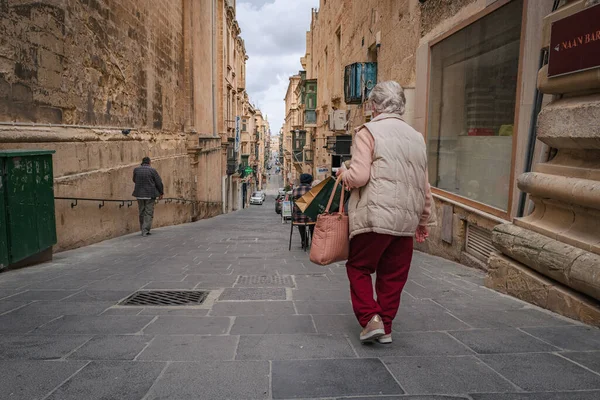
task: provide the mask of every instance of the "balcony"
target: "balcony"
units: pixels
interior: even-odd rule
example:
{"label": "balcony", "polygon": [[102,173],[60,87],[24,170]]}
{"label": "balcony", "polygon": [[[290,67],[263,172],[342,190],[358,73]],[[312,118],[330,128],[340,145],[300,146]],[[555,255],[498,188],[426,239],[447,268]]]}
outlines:
{"label": "balcony", "polygon": [[344,96],[346,104],[362,104],[368,97],[372,88],[374,87],[377,82],[377,63],[370,62],[366,63],[355,63],[345,67],[344,76]]}
{"label": "balcony", "polygon": [[314,110],[306,110],[305,112],[304,119],[304,123],[305,127],[316,127],[317,125],[317,118],[316,111]]}
{"label": "balcony", "polygon": [[304,152],[302,151],[293,151],[293,162],[296,163],[303,163],[304,161]]}

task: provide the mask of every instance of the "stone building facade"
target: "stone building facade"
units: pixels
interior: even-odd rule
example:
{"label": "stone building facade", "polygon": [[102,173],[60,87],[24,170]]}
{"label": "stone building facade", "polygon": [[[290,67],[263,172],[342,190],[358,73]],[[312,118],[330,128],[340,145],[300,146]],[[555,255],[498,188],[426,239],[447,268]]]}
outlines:
{"label": "stone building facade", "polygon": [[293,150],[293,131],[303,129],[304,125],[301,120],[298,97],[296,90],[300,82],[300,75],[295,75],[290,77],[288,86],[284,100],[285,104],[285,116],[284,123],[282,130],[283,166],[284,183],[292,185],[299,179],[299,172],[295,165]]}
{"label": "stone building facade", "polygon": [[[235,14],[235,1],[158,0],[151,3],[139,0],[110,1],[106,0],[44,0],[33,2],[7,0],[0,2],[0,149],[36,148],[57,150],[54,159],[55,197],[114,199],[132,199],[132,171],[144,156],[150,156],[165,182],[165,196],[194,201],[161,203],[156,207],[155,226],[175,224],[212,216],[231,209],[231,200],[225,196],[227,162],[224,147],[232,132],[226,127],[225,102],[228,93],[235,94],[235,107],[240,107],[245,87],[245,54],[239,30],[232,30],[233,41],[229,44],[220,33]],[[73,209],[69,200],[56,200],[58,243],[55,250],[74,248],[138,230],[136,207],[119,207],[119,203],[108,203],[100,209],[95,202],[80,201]],[[230,71],[225,52],[233,47],[235,60]]]}
{"label": "stone building facade", "polygon": [[[594,280],[600,267],[592,255],[600,235],[589,227],[571,227],[572,220],[592,222],[599,196],[587,185],[581,199],[560,197],[557,192],[573,194],[569,187],[583,187],[584,183],[567,179],[562,187],[556,177],[542,183],[540,172],[568,177],[575,175],[592,176],[594,169],[593,130],[579,129],[585,137],[578,142],[566,133],[571,129],[564,124],[550,123],[550,118],[560,112],[568,122],[587,111],[592,121],[595,117],[592,98],[556,101],[555,94],[572,97],[572,92],[586,90],[589,95],[597,86],[579,88],[582,78],[576,76],[557,91],[552,81],[544,86],[544,75],[540,72],[541,92],[536,94],[541,50],[549,28],[547,20],[554,7],[584,7],[594,1],[460,0],[383,0],[379,1],[321,0],[319,10],[313,10],[311,26],[306,38],[306,55],[300,60],[304,70],[297,74],[300,88],[294,100],[304,117],[299,123],[313,149],[312,164],[317,180],[332,173],[347,151],[339,152],[339,137],[351,137],[356,128],[371,118],[369,104],[363,100],[373,82],[364,81],[358,91],[364,98],[359,103],[348,100],[348,89],[352,87],[348,67],[359,63],[376,67],[376,81],[395,80],[404,86],[407,100],[405,120],[423,134],[428,147],[430,182],[434,194],[437,223],[426,243],[417,247],[421,250],[490,271],[492,287],[517,294],[506,286],[517,269],[513,264],[500,268],[496,248],[503,249],[505,266],[511,258],[541,273],[555,267],[534,267],[542,262],[515,256],[512,241],[518,228],[549,236],[559,220],[559,231],[573,231],[572,235],[550,235],[555,241],[575,247],[561,262],[566,269],[569,261],[583,263],[582,277]],[[316,121],[310,121],[307,85],[316,81]],[[537,304],[583,319],[580,313],[539,300]],[[292,150],[292,128],[286,119],[284,146]],[[571,279],[550,274],[556,288]],[[549,291],[546,281],[538,297],[547,299]],[[578,288],[594,306],[598,299]],[[286,111],[290,115],[292,101],[286,95]],[[518,284],[527,293],[527,280],[523,278]],[[572,304],[574,300],[561,296],[561,302]],[[342,120],[342,125],[333,124],[331,118]],[[596,68],[589,79],[596,83]],[[579,173],[571,168],[577,159]],[[545,257],[542,251],[528,256]],[[538,116],[540,105],[548,104]],[[546,240],[539,239],[540,246],[546,246]]]}

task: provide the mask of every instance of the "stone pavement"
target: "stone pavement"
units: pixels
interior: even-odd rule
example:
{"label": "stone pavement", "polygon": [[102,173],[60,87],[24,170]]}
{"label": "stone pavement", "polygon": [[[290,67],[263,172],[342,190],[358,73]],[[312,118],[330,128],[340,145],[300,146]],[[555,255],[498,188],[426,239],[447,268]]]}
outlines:
{"label": "stone pavement", "polygon": [[[361,345],[357,338],[359,330],[349,302],[348,284],[343,264],[326,268],[310,264],[295,232],[292,252],[287,250],[290,225],[281,224],[270,199],[265,205],[191,224],[159,229],[150,237],[131,235],[57,255],[52,263],[0,274],[0,399],[4,400],[277,399],[305,399],[342,398],[367,399],[600,400],[600,331],[493,292],[482,286],[482,273],[438,258],[416,253],[400,311],[396,319],[393,345]],[[138,289],[203,289],[211,292],[203,305],[189,308],[125,307],[116,304]]]}

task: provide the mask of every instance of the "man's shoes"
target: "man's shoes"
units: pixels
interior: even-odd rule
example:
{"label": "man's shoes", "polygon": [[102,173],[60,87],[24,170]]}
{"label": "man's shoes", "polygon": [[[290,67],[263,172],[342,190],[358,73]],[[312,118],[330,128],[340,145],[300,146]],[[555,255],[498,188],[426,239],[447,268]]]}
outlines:
{"label": "man's shoes", "polygon": [[376,314],[372,318],[369,322],[361,332],[360,335],[360,339],[361,343],[364,343],[376,340],[385,335],[384,326],[380,316]]}
{"label": "man's shoes", "polygon": [[392,342],[392,337],[391,333],[382,336],[377,339],[377,341],[381,344],[391,344]]}
{"label": "man's shoes", "polygon": [[147,235],[152,235],[152,233],[151,232],[147,232],[146,236]]}

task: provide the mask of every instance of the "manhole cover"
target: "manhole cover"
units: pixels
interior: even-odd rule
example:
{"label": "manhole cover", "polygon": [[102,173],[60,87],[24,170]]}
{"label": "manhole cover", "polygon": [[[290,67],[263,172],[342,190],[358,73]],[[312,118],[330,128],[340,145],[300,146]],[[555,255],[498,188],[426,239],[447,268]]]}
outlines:
{"label": "manhole cover", "polygon": [[208,295],[208,292],[204,291],[169,291],[161,290],[159,291],[138,291],[121,302],[120,305],[133,306],[193,306],[202,304]]}
{"label": "manhole cover", "polygon": [[291,287],[295,286],[290,276],[284,275],[285,276],[277,275],[264,276],[262,275],[252,275],[250,276],[238,276],[236,286],[254,286],[258,287],[273,286],[278,286]]}

